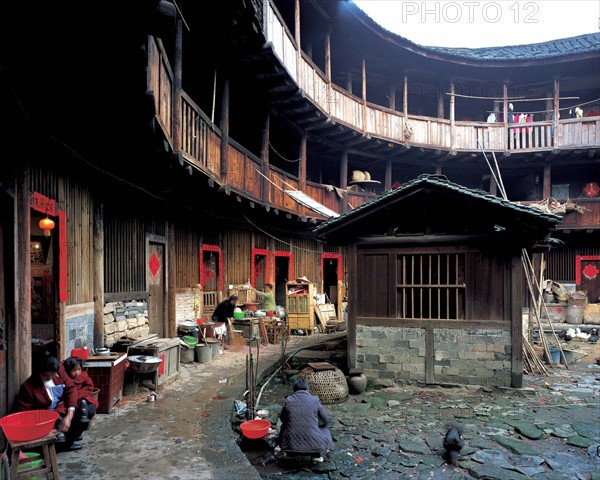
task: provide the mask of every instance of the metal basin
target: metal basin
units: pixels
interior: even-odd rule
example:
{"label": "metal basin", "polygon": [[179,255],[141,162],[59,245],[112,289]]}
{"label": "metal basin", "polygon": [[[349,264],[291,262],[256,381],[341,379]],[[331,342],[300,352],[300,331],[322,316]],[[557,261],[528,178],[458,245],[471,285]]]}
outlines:
{"label": "metal basin", "polygon": [[155,356],[143,355],[134,355],[132,356],[128,356],[127,358],[129,362],[129,368],[138,373],[150,373],[156,371],[160,365],[163,360],[159,357]]}

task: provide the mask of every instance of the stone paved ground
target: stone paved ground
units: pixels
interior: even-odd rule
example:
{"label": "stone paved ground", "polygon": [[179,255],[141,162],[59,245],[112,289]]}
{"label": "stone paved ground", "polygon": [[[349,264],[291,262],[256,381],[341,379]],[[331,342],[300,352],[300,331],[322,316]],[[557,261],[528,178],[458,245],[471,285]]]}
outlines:
{"label": "stone paved ground", "polygon": [[[369,388],[362,395],[352,396],[345,403],[326,406],[333,418],[331,428],[337,446],[323,463],[312,465],[281,465],[270,451],[247,452],[248,457],[264,479],[343,479],[429,479],[436,480],[472,478],[518,480],[527,478],[565,480],[600,480],[600,367],[592,361],[600,355],[600,346],[582,345],[577,347],[583,351],[587,349],[587,356],[567,369],[553,369],[550,377],[526,376],[524,389],[406,385],[394,388]],[[442,456],[442,438],[449,424],[457,421],[463,426],[466,443],[458,467],[452,468],[445,464]],[[265,399],[277,404],[290,387],[273,385]]]}

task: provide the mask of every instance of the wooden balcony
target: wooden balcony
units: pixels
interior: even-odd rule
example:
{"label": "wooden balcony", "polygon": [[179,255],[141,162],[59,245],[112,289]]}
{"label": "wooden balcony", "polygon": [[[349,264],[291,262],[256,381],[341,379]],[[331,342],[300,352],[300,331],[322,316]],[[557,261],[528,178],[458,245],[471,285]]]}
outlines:
{"label": "wooden balcony", "polygon": [[396,143],[449,151],[480,152],[483,147],[486,151],[507,152],[511,151],[528,152],[552,151],[558,149],[600,148],[600,116],[554,121],[542,121],[523,124],[458,121],[407,114],[373,104],[348,92],[332,83],[297,46],[291,33],[271,2],[265,4],[269,21],[265,25],[265,33],[275,55],[291,77],[316,106],[336,122],[344,124],[361,133]]}

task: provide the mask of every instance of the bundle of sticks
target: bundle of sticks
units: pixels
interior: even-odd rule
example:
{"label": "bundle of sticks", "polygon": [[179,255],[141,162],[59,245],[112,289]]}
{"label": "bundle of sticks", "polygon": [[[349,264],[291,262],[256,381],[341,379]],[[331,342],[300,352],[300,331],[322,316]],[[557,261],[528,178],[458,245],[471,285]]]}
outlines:
{"label": "bundle of sticks", "polygon": [[537,374],[548,375],[548,371],[546,367],[535,350],[527,338],[523,335],[523,366],[525,373],[530,374]]}

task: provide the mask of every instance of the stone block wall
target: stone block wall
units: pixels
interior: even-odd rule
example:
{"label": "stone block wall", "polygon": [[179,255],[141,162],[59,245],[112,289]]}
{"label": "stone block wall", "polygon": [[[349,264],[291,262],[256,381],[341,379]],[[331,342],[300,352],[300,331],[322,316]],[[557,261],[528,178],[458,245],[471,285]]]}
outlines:
{"label": "stone block wall", "polygon": [[421,328],[410,328],[357,326],[356,351],[356,368],[362,368],[369,381],[378,385],[391,386],[398,380],[425,380],[425,330]]}
{"label": "stone block wall", "polygon": [[434,375],[436,382],[448,382],[464,384],[505,386],[511,386],[511,349],[511,332],[507,330],[485,329],[443,329],[433,329],[435,354],[434,367]]}
{"label": "stone block wall", "polygon": [[198,288],[192,288],[188,289],[178,289],[175,294],[176,314],[176,323],[178,324],[184,321],[194,320],[200,316],[196,309],[196,302],[198,302],[198,312],[201,312],[201,296]]}
{"label": "stone block wall", "polygon": [[121,337],[126,336],[132,338],[141,338],[147,336],[150,330],[148,319],[148,310],[147,303],[144,299],[143,301],[112,302],[104,304],[104,337],[103,342],[105,347],[110,347],[116,343]]}
{"label": "stone block wall", "polygon": [[[511,330],[479,329],[459,329],[437,328],[433,330],[434,357],[433,362],[435,382],[481,385],[511,386]],[[393,386],[396,382],[411,381],[425,381],[426,333],[424,328],[383,327],[357,326],[356,337],[356,367],[362,368],[370,383],[385,386]]]}

